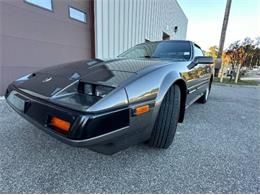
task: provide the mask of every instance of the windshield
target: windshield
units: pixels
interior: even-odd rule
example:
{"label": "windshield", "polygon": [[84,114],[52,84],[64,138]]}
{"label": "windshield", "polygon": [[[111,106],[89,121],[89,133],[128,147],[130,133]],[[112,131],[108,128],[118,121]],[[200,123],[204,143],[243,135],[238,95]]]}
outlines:
{"label": "windshield", "polygon": [[131,48],[120,55],[119,56],[119,57],[126,58],[164,58],[182,60],[189,60],[191,57],[191,46],[189,42],[185,41],[168,41],[164,42],[144,43]]}

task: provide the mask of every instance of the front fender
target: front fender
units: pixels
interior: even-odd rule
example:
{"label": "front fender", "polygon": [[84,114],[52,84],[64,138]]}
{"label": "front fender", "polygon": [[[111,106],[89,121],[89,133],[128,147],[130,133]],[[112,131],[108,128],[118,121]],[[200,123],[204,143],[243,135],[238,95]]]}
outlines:
{"label": "front fender", "polygon": [[158,94],[156,98],[156,102],[159,103],[161,103],[164,97],[171,86],[177,81],[181,79],[182,79],[179,73],[175,71],[171,71],[173,72],[170,72],[166,75],[165,76],[163,80],[160,85],[160,89]]}
{"label": "front fender", "polygon": [[133,106],[137,105],[150,103],[154,105],[151,112],[152,112],[148,121],[142,121],[149,124],[146,125],[148,126],[147,131],[151,133],[161,105],[163,99],[165,95],[171,86],[176,82],[180,80],[184,82],[180,75],[177,71],[173,71],[169,65],[164,67],[160,68],[141,76],[137,78],[127,85],[125,87],[128,97],[129,101],[129,105]]}
{"label": "front fender", "polygon": [[171,71],[173,72],[170,72],[166,75],[161,83],[159,92],[158,93],[155,102],[156,102],[151,121],[152,121],[150,128],[152,130],[157,117],[159,113],[160,108],[163,100],[166,94],[170,88],[173,84],[178,84],[181,89],[181,95],[182,93],[181,102],[181,108],[179,118],[179,122],[182,122],[184,118],[185,111],[186,97],[186,83],[181,77],[179,73],[175,71]]}
{"label": "front fender", "polygon": [[89,107],[86,111],[86,112],[91,113],[99,113],[106,112],[119,109],[126,108],[128,105],[128,101],[126,93],[124,88],[119,88],[117,89],[116,89],[110,94],[106,96],[93,105]]}

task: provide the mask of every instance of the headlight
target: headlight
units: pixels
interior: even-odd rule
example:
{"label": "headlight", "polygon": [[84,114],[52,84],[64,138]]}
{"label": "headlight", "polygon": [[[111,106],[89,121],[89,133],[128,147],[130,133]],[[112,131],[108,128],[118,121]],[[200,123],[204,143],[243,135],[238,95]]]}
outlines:
{"label": "headlight", "polygon": [[103,97],[112,91],[114,88],[106,86],[97,85],[95,89],[95,92],[96,96]]}
{"label": "headlight", "polygon": [[85,83],[80,83],[78,89],[79,92],[85,94],[93,96],[103,97],[112,91],[115,88],[108,86],[104,86],[95,84]]}
{"label": "headlight", "polygon": [[89,84],[84,84],[84,94],[93,95],[94,95],[94,90],[93,85]]}

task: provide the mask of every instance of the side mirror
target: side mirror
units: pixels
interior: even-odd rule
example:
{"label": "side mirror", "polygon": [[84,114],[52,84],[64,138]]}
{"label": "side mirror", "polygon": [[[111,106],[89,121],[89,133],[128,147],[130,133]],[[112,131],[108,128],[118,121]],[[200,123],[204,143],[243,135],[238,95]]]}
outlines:
{"label": "side mirror", "polygon": [[213,64],[214,62],[214,61],[213,57],[209,56],[196,56],[193,60],[191,64],[189,65],[188,66],[189,69],[191,69],[197,65],[200,64]]}

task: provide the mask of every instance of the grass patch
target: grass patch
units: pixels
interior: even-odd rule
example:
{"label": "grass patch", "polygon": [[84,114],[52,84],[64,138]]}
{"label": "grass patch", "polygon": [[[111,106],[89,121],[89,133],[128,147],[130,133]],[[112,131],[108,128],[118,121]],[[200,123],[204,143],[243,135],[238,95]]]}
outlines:
{"label": "grass patch", "polygon": [[[222,83],[225,84],[241,85],[246,85],[259,86],[260,83],[256,81],[252,80],[239,80],[238,83],[237,82],[236,84],[234,80],[230,81],[229,78],[224,78]],[[220,78],[214,78],[213,82],[216,83],[220,83]]]}

